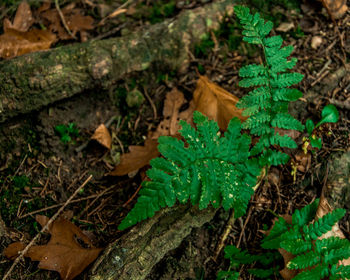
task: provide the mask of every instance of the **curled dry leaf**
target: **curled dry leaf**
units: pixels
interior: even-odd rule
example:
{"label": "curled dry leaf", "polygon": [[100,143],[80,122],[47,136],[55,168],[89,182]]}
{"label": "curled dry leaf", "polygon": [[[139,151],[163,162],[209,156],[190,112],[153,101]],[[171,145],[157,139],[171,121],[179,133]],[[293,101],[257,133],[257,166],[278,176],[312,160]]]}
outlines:
{"label": "curled dry leaf", "polygon": [[296,155],[295,156],[295,163],[294,163],[297,168],[297,170],[304,173],[308,171],[310,169],[311,165],[311,156],[310,152],[307,152],[306,154],[302,151],[298,151]]}
{"label": "curled dry leaf", "polygon": [[[46,245],[34,246],[30,247],[25,256],[30,258],[34,261],[39,261],[39,268],[56,271],[60,274],[61,278],[65,280],[70,280],[78,275],[91,263],[97,258],[102,249],[93,247],[89,239],[80,229],[70,222],[62,218],[58,218],[49,228],[49,232],[51,235],[51,239]],[[19,242],[11,244],[5,249],[4,254],[7,258],[13,259],[17,257],[19,252],[25,248],[25,244]],[[49,218],[39,215],[36,218],[39,223],[43,226],[48,222]],[[84,248],[79,244],[78,239],[89,245],[90,248]]]}
{"label": "curled dry leaf", "polygon": [[190,102],[187,109],[180,112],[180,110],[187,102],[184,97],[183,93],[176,88],[173,89],[173,90],[167,93],[166,97],[164,102],[163,113],[164,120],[160,122],[155,133],[152,134],[152,138],[156,139],[160,136],[173,136],[177,134],[179,129],[180,129],[179,120],[184,120],[187,122],[192,123],[192,116],[194,109],[194,103]]}
{"label": "curled dry leaf", "polygon": [[153,139],[146,139],[144,146],[129,146],[129,153],[123,154],[120,159],[120,164],[116,166],[114,170],[108,174],[114,176],[122,176],[128,174],[141,168],[149,164],[150,160],[160,155],[157,148],[158,144],[157,140]]}
{"label": "curled dry leaf", "polygon": [[229,121],[234,117],[238,117],[242,121],[247,118],[242,116],[242,110],[238,109],[236,105],[239,99],[235,96],[219,86],[212,82],[205,76],[200,76],[194,93],[194,97],[195,109],[210,118],[218,122],[219,128],[226,131]]}
{"label": "curled dry leaf", "polygon": [[0,37],[0,58],[10,58],[32,52],[42,50],[49,49],[52,43],[56,42],[56,36],[48,31],[44,30],[34,29],[28,31],[34,22],[34,21],[30,7],[24,0],[19,6],[16,13],[13,23],[12,23],[7,19],[5,19],[3,24],[4,28],[4,33]]}
{"label": "curled dry leaf", "polygon": [[348,1],[344,0],[321,0],[321,1],[327,10],[328,10],[332,17],[336,18],[334,19],[338,19],[340,18],[347,12],[348,8],[346,2]]}
{"label": "curled dry leaf", "polygon": [[26,1],[22,1],[18,7],[16,12],[15,17],[12,24],[8,19],[5,19],[3,24],[5,33],[8,28],[16,30],[22,32],[26,32],[31,27],[34,22],[34,19],[29,5]]}
{"label": "curled dry leaf", "polygon": [[11,28],[7,28],[6,32],[0,36],[0,57],[5,58],[10,58],[32,52],[49,49],[52,44],[56,41],[56,36],[48,31],[45,30],[33,29],[27,32],[21,32]]}
{"label": "curled dry leaf", "polygon": [[91,139],[95,140],[108,149],[111,149],[112,145],[112,138],[107,128],[104,124],[101,124],[95,131],[91,138]]}
{"label": "curled dry leaf", "polygon": [[[91,16],[86,16],[82,15],[82,10],[75,8],[75,3],[73,3],[68,5],[61,9],[63,15],[67,25],[73,36],[75,36],[78,32],[82,32],[86,30],[90,30],[94,28],[93,24],[94,20]],[[68,40],[73,38],[67,32],[62,23],[59,15],[57,9],[53,8],[54,9],[46,9],[42,8],[41,11],[44,11],[39,15],[47,21],[48,29],[52,32],[57,32],[59,39],[64,40]]]}

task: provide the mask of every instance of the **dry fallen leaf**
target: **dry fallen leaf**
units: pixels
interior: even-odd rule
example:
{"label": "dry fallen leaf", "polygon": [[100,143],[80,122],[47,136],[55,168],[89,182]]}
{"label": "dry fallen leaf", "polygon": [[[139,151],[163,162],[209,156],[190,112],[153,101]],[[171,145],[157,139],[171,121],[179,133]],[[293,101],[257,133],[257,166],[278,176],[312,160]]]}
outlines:
{"label": "dry fallen leaf", "polygon": [[3,23],[5,33],[8,28],[16,30],[22,32],[26,32],[31,27],[34,22],[34,19],[29,5],[26,1],[22,1],[20,5],[18,7],[12,24],[8,19],[5,19]]}
{"label": "dry fallen leaf", "polygon": [[247,118],[242,116],[242,111],[235,106],[239,99],[235,96],[217,85],[204,76],[200,76],[195,90],[193,99],[195,104],[195,109],[210,118],[218,122],[219,128],[226,131],[229,121],[234,117],[238,117],[242,121]]}
{"label": "dry fallen leaf", "polygon": [[[76,226],[63,218],[58,218],[49,228],[49,233],[52,235],[50,241],[45,245],[32,246],[25,255],[34,261],[39,261],[39,268],[56,271],[60,274],[61,278],[65,280],[70,280],[78,275],[91,263],[97,258],[102,249],[93,247],[88,237]],[[19,252],[25,248],[25,243],[17,242],[9,245],[4,251],[4,255],[8,258],[13,259],[17,257]],[[38,222],[41,226],[45,226],[49,219],[44,216],[38,215],[36,218]],[[77,240],[80,240],[87,244],[91,248],[83,248]]]}
{"label": "dry fallen leaf", "polygon": [[346,2],[348,1],[344,0],[320,0],[325,7],[334,18],[337,19],[341,18],[346,12],[348,9]]}
{"label": "dry fallen leaf", "polygon": [[158,126],[156,132],[152,133],[152,138],[156,139],[160,136],[175,136],[180,128],[179,121],[184,120],[192,124],[192,115],[194,110],[194,106],[193,102],[190,102],[188,107],[186,110],[179,112],[182,106],[187,103],[186,99],[184,97],[183,93],[176,88],[173,89],[173,90],[167,93],[164,103],[163,112],[164,121],[163,119]]}
{"label": "dry fallen leaf", "polygon": [[3,24],[4,28],[4,33],[0,37],[0,57],[5,58],[10,58],[21,55],[31,52],[48,49],[56,40],[56,36],[48,31],[44,30],[34,29],[28,31],[34,22],[34,21],[30,7],[24,0],[19,6],[16,13],[13,23],[12,23],[7,19],[5,19]]}
{"label": "dry fallen leaf", "polygon": [[[61,9],[62,13],[67,25],[73,36],[74,36],[79,32],[81,33],[86,30],[90,30],[94,28],[93,24],[94,20],[91,16],[86,16],[82,15],[82,10],[75,8],[75,3],[73,3],[68,5]],[[60,17],[57,11],[54,7],[53,9],[41,9],[44,11],[39,15],[47,21],[48,28],[51,32],[55,32],[61,40],[67,40],[72,39],[71,35],[67,32],[63,25]]]}
{"label": "dry fallen leaf", "polygon": [[108,149],[111,149],[112,145],[112,138],[107,128],[104,124],[101,124],[95,131],[91,138],[95,140]]}
{"label": "dry fallen leaf", "polygon": [[153,139],[146,139],[144,146],[129,146],[129,153],[123,154],[120,159],[120,164],[116,166],[114,170],[108,174],[114,176],[122,176],[128,174],[141,168],[147,165],[151,159],[152,159],[160,155],[157,148],[158,144],[157,140]]}
{"label": "dry fallen leaf", "polygon": [[305,173],[306,172],[310,169],[311,165],[311,153],[309,152],[308,151],[306,155],[303,151],[298,151],[296,155],[295,156],[295,161],[293,161],[298,171]]}
{"label": "dry fallen leaf", "polygon": [[52,44],[56,41],[56,36],[48,31],[45,30],[33,29],[27,32],[21,32],[11,28],[7,28],[6,32],[0,36],[0,57],[5,58],[10,58],[32,52],[49,49]]}

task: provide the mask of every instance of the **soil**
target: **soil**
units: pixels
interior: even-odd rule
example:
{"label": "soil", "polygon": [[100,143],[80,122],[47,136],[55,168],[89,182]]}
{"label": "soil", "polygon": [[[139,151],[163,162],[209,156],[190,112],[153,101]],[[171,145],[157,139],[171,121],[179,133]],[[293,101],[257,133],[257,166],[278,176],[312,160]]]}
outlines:
{"label": "soil", "polygon": [[[51,217],[90,173],[94,178],[77,197],[77,201],[65,207],[73,216],[72,221],[93,238],[96,246],[104,247],[124,233],[117,231],[117,226],[136,202],[136,198],[128,202],[138,188],[144,175],[144,169],[133,176],[113,177],[107,175],[118,162],[119,155],[128,151],[128,145],[141,145],[150,130],[154,130],[161,119],[162,106],[166,93],[176,86],[183,91],[187,99],[191,99],[199,72],[237,96],[242,97],[246,92],[238,87],[238,71],[242,65],[260,61],[259,51],[241,42],[240,31],[234,18],[227,18],[220,32],[211,34],[205,42],[194,51],[188,73],[181,74],[162,72],[144,73],[131,75],[108,90],[95,89],[56,103],[40,111],[20,116],[0,125],[0,202],[1,216],[6,226],[6,234],[0,237],[0,251],[14,241],[30,241],[40,229],[34,219],[36,212]],[[259,253],[259,244],[265,229],[271,226],[274,216],[272,212],[279,214],[291,213],[319,197],[324,179],[315,175],[334,152],[349,150],[349,143],[350,109],[343,106],[345,100],[349,100],[350,74],[336,80],[334,87],[329,89],[330,74],[340,69],[349,61],[350,12],[337,21],[339,32],[319,2],[298,3],[295,10],[268,0],[270,6],[258,7],[266,17],[273,20],[276,27],[285,22],[295,24],[288,32],[272,32],[282,35],[287,44],[293,44],[295,49],[292,55],[298,58],[297,71],[306,75],[298,87],[306,95],[291,106],[291,113],[304,123],[309,118],[319,121],[321,109],[332,101],[337,106],[340,113],[340,120],[337,124],[325,125],[322,132],[323,149],[312,154],[311,165],[303,171],[298,171],[295,180],[291,174],[292,167],[288,165],[272,169],[267,180],[258,189],[250,203],[247,215],[237,220],[225,244],[235,244],[254,253]],[[215,250],[230,214],[220,209],[212,221],[201,228],[193,230],[178,248],[168,253],[164,259],[156,265],[148,279],[215,279],[218,270],[229,268],[222,252],[217,261],[212,261]],[[211,1],[179,1],[173,12],[152,19],[151,0],[144,3],[145,14],[135,11],[129,16],[113,19],[101,28],[91,32],[91,38],[103,37],[117,26],[124,24],[124,31],[111,32],[108,36],[119,36],[142,25],[154,23],[167,17],[172,17],[182,10],[192,8]],[[37,264],[27,260],[16,267],[11,279],[59,279],[59,273],[38,269]],[[125,100],[127,92],[135,88],[143,92],[145,86],[159,114],[155,119],[152,107],[147,98],[139,107],[129,108]],[[108,123],[113,138],[112,153],[90,139],[95,129],[102,123]],[[54,127],[58,125],[74,123],[79,132],[69,143],[63,143]],[[12,263],[0,255],[0,276],[6,272]],[[311,45],[314,36],[319,36],[323,42],[314,50]],[[105,6],[112,11],[121,4],[119,0],[110,5],[106,0]],[[243,279],[252,279],[243,267]],[[346,235],[350,235],[345,223],[341,225]],[[83,8],[90,12],[95,10],[84,3]],[[6,10],[9,16],[13,15],[13,8]],[[87,275],[83,274],[77,279],[87,279]],[[95,20],[103,18],[98,13]],[[343,48],[339,34],[342,34]],[[46,235],[40,242],[45,243]]]}

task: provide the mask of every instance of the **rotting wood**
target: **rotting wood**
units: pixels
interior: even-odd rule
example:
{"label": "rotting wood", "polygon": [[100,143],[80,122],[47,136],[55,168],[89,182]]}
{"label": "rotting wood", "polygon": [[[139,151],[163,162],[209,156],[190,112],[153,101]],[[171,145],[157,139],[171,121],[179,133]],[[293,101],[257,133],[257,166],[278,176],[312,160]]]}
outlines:
{"label": "rotting wood", "polygon": [[330,205],[333,209],[338,208],[343,208],[350,209],[350,151],[348,151],[344,153],[336,153],[332,155],[329,161],[327,161],[328,171],[328,175],[326,184],[323,190],[324,191],[324,195]]}
{"label": "rotting wood", "polygon": [[179,246],[184,238],[189,235],[193,228],[201,227],[205,223],[210,221],[214,216],[216,210],[211,208],[200,211],[196,208],[189,205],[182,205],[171,208],[167,208],[162,210],[152,218],[135,226],[131,231],[127,233],[120,239],[108,246],[103,255],[96,261],[94,266],[91,271],[90,280],[112,280],[116,279],[121,280],[142,280],[146,278],[155,264],[156,264],[163,258],[165,254]]}
{"label": "rotting wood", "polygon": [[106,89],[129,73],[146,70],[152,65],[156,67],[171,70],[184,70],[188,65],[189,59],[188,52],[211,30],[219,28],[221,22],[224,16],[232,14],[234,0],[220,0],[195,9],[182,12],[176,19],[170,19],[123,37],[70,45],[46,51],[29,54],[12,59],[0,62],[0,119],[0,123],[19,114],[37,110],[56,101],[69,97],[89,89],[100,88]]}

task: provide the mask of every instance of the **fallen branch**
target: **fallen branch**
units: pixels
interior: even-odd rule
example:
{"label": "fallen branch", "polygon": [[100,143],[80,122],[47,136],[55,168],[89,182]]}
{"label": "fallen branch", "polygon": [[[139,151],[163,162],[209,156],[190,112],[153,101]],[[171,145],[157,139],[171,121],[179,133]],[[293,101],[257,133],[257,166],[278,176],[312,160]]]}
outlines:
{"label": "fallen branch", "polygon": [[234,0],[221,0],[195,9],[182,12],[175,20],[171,19],[135,32],[127,36],[60,47],[47,51],[33,53],[21,56],[13,59],[0,62],[0,87],[0,122],[22,113],[27,113],[57,101],[94,88],[106,89],[129,73],[146,70],[152,66],[164,70],[185,70],[189,62],[188,53],[210,30],[219,28],[221,22],[225,14],[232,14]]}

